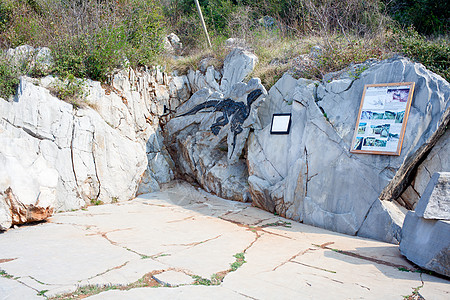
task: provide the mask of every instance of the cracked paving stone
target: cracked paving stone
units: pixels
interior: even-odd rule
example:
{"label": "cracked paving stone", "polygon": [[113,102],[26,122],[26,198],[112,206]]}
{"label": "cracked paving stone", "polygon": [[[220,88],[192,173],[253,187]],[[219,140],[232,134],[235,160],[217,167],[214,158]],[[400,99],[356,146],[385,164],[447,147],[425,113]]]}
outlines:
{"label": "cracked paving stone", "polygon": [[192,277],[182,272],[174,271],[175,270],[171,270],[169,271],[163,272],[159,274],[153,275],[156,281],[165,286],[169,286],[171,287],[183,285],[188,285],[193,283],[194,281]]}
{"label": "cracked paving stone", "polygon": [[153,271],[158,270],[164,270],[168,268],[168,266],[149,258],[140,258],[129,262],[125,264],[114,268],[87,280],[80,281],[79,285],[83,286],[84,285],[117,285],[124,286],[135,282],[141,278],[146,274]]}
{"label": "cracked paving stone", "polygon": [[143,288],[139,288],[123,291],[113,290],[101,293],[97,295],[85,298],[91,300],[112,300],[135,299],[174,299],[172,300],[181,299],[203,299],[207,300],[214,299],[237,299],[235,300],[244,299],[249,300],[250,298],[235,291],[219,286],[201,286],[190,285],[186,286],[175,287]]}
{"label": "cracked paving stone", "polygon": [[11,279],[0,277],[0,299],[5,300],[29,299],[44,299],[44,296],[38,296],[38,291],[24,285],[13,279]]}
{"label": "cracked paving stone", "polygon": [[14,276],[21,277],[31,276],[40,283],[51,285],[60,285],[75,284],[79,281],[96,275],[101,272],[122,264],[139,256],[124,249],[113,245],[99,235],[87,236],[84,230],[68,225],[59,225],[48,223],[34,226],[23,227],[17,230],[7,232],[2,234],[0,241],[0,252],[6,256],[15,256],[16,260],[1,264],[1,269]]}
{"label": "cracked paving stone", "polygon": [[[139,288],[105,291],[87,298],[92,299],[317,299],[401,299],[423,283],[420,293],[427,299],[450,299],[450,283],[447,279],[414,272],[402,272],[397,266],[412,266],[400,254],[396,245],[341,234],[290,221],[253,207],[232,206],[229,201],[212,196],[206,198],[193,187],[189,188],[185,186],[166,192],[144,195],[134,200],[113,205],[102,205],[89,208],[85,211],[56,214],[49,222],[32,226],[25,226],[0,234],[1,270],[26,282],[31,288],[15,280],[0,277],[0,295],[10,295],[12,290],[17,291],[20,299],[32,299],[37,297],[38,290],[48,286],[47,297],[74,291],[78,286],[91,285],[106,285],[125,286],[136,282],[146,274],[158,275],[164,272],[175,271],[208,279],[224,276],[219,286],[189,285],[175,287]],[[229,271],[237,253],[244,253],[246,262],[233,271]],[[257,227],[266,224],[283,224],[290,222],[290,228],[283,226]],[[225,214],[233,216],[232,222],[219,218]],[[176,285],[179,281],[160,279],[165,282]],[[344,250],[347,254],[334,251],[332,249]],[[182,200],[177,204],[177,194]]]}

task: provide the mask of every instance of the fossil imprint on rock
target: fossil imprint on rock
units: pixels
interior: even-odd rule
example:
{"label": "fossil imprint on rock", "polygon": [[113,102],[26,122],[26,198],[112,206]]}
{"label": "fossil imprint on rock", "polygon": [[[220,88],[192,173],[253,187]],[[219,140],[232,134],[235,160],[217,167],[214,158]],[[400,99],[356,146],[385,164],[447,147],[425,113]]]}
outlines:
{"label": "fossil imprint on rock", "polygon": [[[235,148],[237,135],[243,131],[242,125],[250,114],[251,106],[263,93],[261,89],[256,89],[249,93],[247,97],[247,104],[239,101],[235,101],[229,98],[222,100],[209,100],[196,106],[187,112],[175,117],[179,117],[193,115],[202,110],[208,108],[213,108],[212,112],[221,112],[222,116],[218,117],[214,123],[210,127],[213,134],[218,135],[223,126],[226,126],[229,122],[231,131],[234,134],[233,139],[233,148],[230,157],[232,156]],[[231,116],[231,122],[228,120]]]}

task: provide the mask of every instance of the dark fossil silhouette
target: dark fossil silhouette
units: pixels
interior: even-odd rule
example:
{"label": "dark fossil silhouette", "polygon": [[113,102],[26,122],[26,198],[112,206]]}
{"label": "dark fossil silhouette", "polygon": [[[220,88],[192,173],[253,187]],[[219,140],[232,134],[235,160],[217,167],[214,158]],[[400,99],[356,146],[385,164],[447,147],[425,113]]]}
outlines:
{"label": "dark fossil silhouette", "polygon": [[229,122],[229,118],[231,118],[230,128],[234,135],[233,138],[232,151],[229,157],[231,157],[235,149],[236,139],[237,135],[243,131],[242,124],[248,117],[250,113],[252,103],[255,102],[262,93],[261,89],[256,89],[249,93],[247,97],[247,104],[228,98],[224,100],[209,100],[203,103],[197,105],[189,111],[176,117],[180,117],[195,114],[201,110],[208,108],[213,108],[212,112],[221,112],[222,116],[218,117],[215,122],[210,127],[213,134],[218,135],[223,126],[227,125]]}

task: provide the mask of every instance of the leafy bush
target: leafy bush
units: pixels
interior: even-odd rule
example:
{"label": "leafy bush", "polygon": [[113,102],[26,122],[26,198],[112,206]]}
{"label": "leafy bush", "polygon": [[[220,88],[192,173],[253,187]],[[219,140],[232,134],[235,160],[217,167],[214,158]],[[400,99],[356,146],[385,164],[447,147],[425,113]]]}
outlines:
{"label": "leafy bush", "polygon": [[156,2],[151,0],[123,0],[119,1],[77,0],[1,0],[0,5],[0,39],[2,47],[13,47],[24,44],[29,44],[36,47],[41,46],[51,47],[55,60],[55,73],[67,78],[69,74],[79,77],[88,77],[95,80],[105,81],[108,73],[128,59],[129,64],[134,67],[151,64],[162,49],[162,23],[161,10]]}
{"label": "leafy bush", "polygon": [[442,38],[438,38],[434,40],[428,39],[422,36],[412,29],[411,28],[405,31],[401,31],[396,34],[396,39],[400,47],[399,51],[403,52],[407,56],[423,64],[432,71],[440,75],[450,82],[450,41]]}
{"label": "leafy bush", "polygon": [[15,70],[16,70],[8,60],[4,59],[0,59],[0,97],[7,99],[9,96],[14,95],[17,89],[17,87],[19,83],[18,75]]}
{"label": "leafy bush", "polygon": [[84,100],[87,95],[86,88],[86,84],[85,80],[76,78],[72,75],[69,75],[63,80],[58,79],[50,88],[51,93],[60,99],[72,104],[74,108],[78,108],[84,106]]}
{"label": "leafy bush", "polygon": [[391,2],[390,1],[389,10],[394,19],[396,20],[405,27],[414,26],[419,33],[426,34],[434,34],[445,33],[450,30],[450,2],[447,0],[395,0]]}

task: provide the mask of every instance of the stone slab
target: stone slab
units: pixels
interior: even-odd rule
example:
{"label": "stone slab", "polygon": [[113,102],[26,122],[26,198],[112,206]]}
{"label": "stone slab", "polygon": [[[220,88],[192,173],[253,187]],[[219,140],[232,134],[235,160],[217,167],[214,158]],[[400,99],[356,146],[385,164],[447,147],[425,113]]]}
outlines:
{"label": "stone slab", "polygon": [[412,262],[425,269],[433,271],[446,276],[450,276],[450,221],[438,220],[430,220],[422,218],[410,211],[406,216],[402,230],[402,240],[400,244],[400,252],[404,255]]}
{"label": "stone slab", "polygon": [[9,300],[28,299],[32,300],[33,299],[45,299],[44,296],[38,296],[38,291],[35,290],[22,284],[17,281],[12,279],[8,279],[0,276],[0,299],[5,300]]}
{"label": "stone slab", "polygon": [[[414,289],[424,284],[420,290],[427,299],[447,299],[450,295],[449,280],[414,272],[402,272],[399,268],[415,270],[413,266],[401,255],[396,245],[341,234],[295,222],[245,204],[221,199],[183,183],[173,183],[163,187],[160,192],[140,196],[133,201],[90,207],[84,210],[56,214],[47,223],[34,226],[23,226],[0,234],[0,269],[11,275],[13,279],[0,278],[0,290],[13,286],[27,294],[19,299],[33,299],[39,290],[48,290],[44,296],[51,297],[73,292],[80,286],[112,286],[117,289],[126,286],[131,290],[98,291],[98,295],[91,295],[88,299],[274,299],[339,299],[343,298],[386,299],[399,299],[412,293]],[[194,275],[210,280],[214,274],[223,274],[224,280],[216,286],[194,285],[185,282],[186,286],[172,287],[136,288],[144,275],[162,276],[178,273],[186,279]],[[230,270],[239,252],[246,261],[234,271]],[[178,279],[160,279],[171,285],[182,284]]]}
{"label": "stone slab", "polygon": [[153,277],[156,281],[165,286],[173,287],[183,285],[188,285],[193,283],[194,281],[192,277],[184,273],[171,270],[155,275],[153,275]]}

